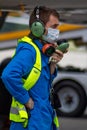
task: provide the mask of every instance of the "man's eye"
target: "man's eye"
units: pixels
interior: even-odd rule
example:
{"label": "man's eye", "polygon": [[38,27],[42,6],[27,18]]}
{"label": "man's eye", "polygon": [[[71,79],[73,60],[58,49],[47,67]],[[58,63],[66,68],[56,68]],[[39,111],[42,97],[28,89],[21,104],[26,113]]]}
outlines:
{"label": "man's eye", "polygon": [[54,28],[54,29],[58,27],[58,24],[54,24],[56,25],[53,25],[50,27]]}

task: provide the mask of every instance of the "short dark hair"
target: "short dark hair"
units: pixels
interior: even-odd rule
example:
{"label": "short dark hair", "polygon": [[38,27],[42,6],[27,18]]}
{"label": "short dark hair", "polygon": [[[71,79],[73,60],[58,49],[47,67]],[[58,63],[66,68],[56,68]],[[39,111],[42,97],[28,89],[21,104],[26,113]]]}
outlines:
{"label": "short dark hair", "polygon": [[[39,18],[44,24],[45,26],[46,24],[49,20],[50,15],[52,15],[58,18],[59,20],[59,13],[54,9],[43,6],[40,6],[39,9]],[[35,23],[36,18],[37,20],[36,15],[36,8],[37,8],[36,6],[30,16],[29,25],[30,28],[32,24],[34,21]]]}

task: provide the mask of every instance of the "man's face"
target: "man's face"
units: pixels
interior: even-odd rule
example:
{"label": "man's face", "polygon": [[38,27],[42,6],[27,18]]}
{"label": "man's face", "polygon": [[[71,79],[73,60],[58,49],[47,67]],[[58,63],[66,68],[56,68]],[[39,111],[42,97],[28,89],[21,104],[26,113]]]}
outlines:
{"label": "man's face", "polygon": [[45,28],[46,30],[45,35],[47,32],[48,28],[58,29],[57,28],[59,24],[59,22],[58,18],[52,15],[50,15],[49,20],[46,24]]}
{"label": "man's face", "polygon": [[58,40],[59,34],[59,30],[57,28],[59,24],[59,21],[57,17],[52,15],[50,15],[49,19],[45,26],[45,32],[43,36],[42,35],[42,39],[48,42],[49,43],[54,43]]}

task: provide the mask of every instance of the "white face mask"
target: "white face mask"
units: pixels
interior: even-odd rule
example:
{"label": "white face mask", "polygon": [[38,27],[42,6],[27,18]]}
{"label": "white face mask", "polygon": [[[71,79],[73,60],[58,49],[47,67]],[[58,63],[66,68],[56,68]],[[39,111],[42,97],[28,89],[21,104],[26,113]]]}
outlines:
{"label": "white face mask", "polygon": [[58,29],[48,28],[48,32],[47,35],[43,35],[42,38],[44,40],[48,42],[53,43],[57,41],[59,36],[59,30]]}

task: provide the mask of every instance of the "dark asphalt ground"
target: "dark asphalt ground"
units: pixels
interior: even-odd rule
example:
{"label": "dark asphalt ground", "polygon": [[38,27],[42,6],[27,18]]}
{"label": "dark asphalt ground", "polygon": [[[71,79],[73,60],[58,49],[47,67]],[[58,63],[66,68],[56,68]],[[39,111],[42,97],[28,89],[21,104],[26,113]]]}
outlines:
{"label": "dark asphalt ground", "polygon": [[[76,118],[69,118],[63,117],[59,117],[60,127],[60,129],[58,130],[87,130],[87,109],[86,111],[82,117]],[[9,130],[8,126],[6,126],[2,129],[0,129],[1,130]]]}
{"label": "dark asphalt ground", "polygon": [[60,121],[60,130],[87,130],[87,115],[86,117],[78,118],[79,119],[73,118],[74,119],[70,118],[61,118]]}
{"label": "dark asphalt ground", "polygon": [[82,117],[76,118],[68,118],[62,117],[64,118],[59,117],[60,126],[60,130],[87,130],[87,109],[85,113]]}

